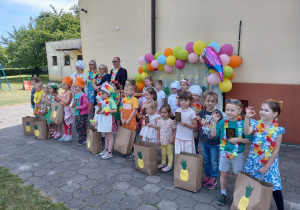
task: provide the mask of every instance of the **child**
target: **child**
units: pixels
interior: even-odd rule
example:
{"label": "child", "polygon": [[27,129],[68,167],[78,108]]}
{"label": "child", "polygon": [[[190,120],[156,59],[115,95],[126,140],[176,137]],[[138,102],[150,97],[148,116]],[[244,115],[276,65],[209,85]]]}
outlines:
{"label": "child", "polygon": [[180,85],[179,81],[175,81],[173,82],[172,82],[170,86],[172,93],[168,98],[168,104],[170,105],[171,111],[171,116],[174,116],[175,112],[176,109],[179,108],[177,103],[178,99],[176,98],[177,96],[177,91],[181,88]]}
{"label": "child", "polygon": [[149,118],[149,122],[146,122],[146,119],[143,123],[143,127],[140,133],[141,136],[143,136],[142,140],[147,142],[156,143],[157,143],[157,130],[158,128],[157,123],[160,118],[160,114],[156,114],[157,106],[157,102],[155,101],[148,101],[145,106],[146,110],[147,113],[145,117]]}
{"label": "child", "polygon": [[190,84],[189,80],[185,79],[181,79],[183,80],[180,80],[180,85],[183,92],[188,91],[188,89],[190,85]]}
{"label": "child", "polygon": [[[102,110],[102,104],[101,89],[100,90],[97,94],[96,99],[97,105],[93,108],[95,108],[95,111],[93,120],[95,121],[95,119],[99,119],[97,118],[101,117],[99,113],[99,107],[100,105]],[[101,133],[102,144],[102,148],[105,148],[105,137],[104,133]],[[92,121],[90,121],[92,126],[95,126],[95,124],[92,124]],[[105,149],[101,152],[105,152],[107,150]],[[103,156],[101,155],[105,153],[100,154],[102,153],[99,154],[99,155]]]}
{"label": "child", "polygon": [[181,113],[181,122],[177,123],[176,122],[177,126],[175,142],[175,154],[180,154],[180,152],[184,152],[193,153],[195,154],[195,147],[193,134],[193,130],[197,128],[198,127],[198,123],[195,111],[190,108],[190,105],[192,100],[192,96],[190,92],[186,91],[179,95],[180,107],[175,111]]}
{"label": "child", "polygon": [[[202,90],[199,85],[194,85],[189,88],[189,91],[192,95],[193,99],[191,104],[191,108],[196,112],[197,119],[199,122],[200,118],[198,114],[202,108],[201,101],[200,103],[200,99],[202,92]],[[199,154],[198,150],[199,138],[199,127],[197,127],[194,131],[194,139],[196,154]]]}
{"label": "child", "polygon": [[46,119],[49,124],[49,128],[51,137],[54,137],[57,133],[57,125],[53,123],[50,119],[50,117],[52,110],[52,106],[54,102],[54,101],[59,102],[59,100],[57,98],[59,86],[57,83],[53,82],[54,83],[48,83],[49,94],[48,95],[48,99],[50,106],[46,107],[48,108],[48,112],[45,116]]}
{"label": "child", "polygon": [[[151,88],[147,88],[145,91],[144,95],[146,99],[145,103],[144,101],[141,107],[141,109],[138,115],[138,116],[143,122],[144,118],[144,114],[145,116],[144,109],[147,102],[148,101],[156,101],[157,99],[157,93],[154,88],[150,87]],[[157,109],[157,113],[159,113],[158,111]]]}
{"label": "child", "polygon": [[[89,99],[87,95],[83,92],[85,87],[85,83],[83,79],[79,78],[76,78],[74,84],[73,83],[74,87],[76,93],[74,97],[74,101],[71,107],[76,109],[75,110],[75,122],[76,130],[79,135],[79,139],[77,143],[78,146],[82,145],[86,143],[86,137],[87,123],[89,111]],[[68,141],[68,139],[64,139],[63,141]]]}
{"label": "child", "polygon": [[[286,130],[282,127],[279,127],[276,119],[279,115],[281,111],[282,107],[282,101],[266,100],[262,105],[260,110],[260,114],[261,120],[257,121],[251,118],[256,114],[252,107],[247,107],[245,120],[244,129],[245,134],[251,134],[254,130],[254,136],[249,155],[245,165],[244,171],[249,173],[253,176],[264,181],[274,184],[273,191],[273,196],[278,210],[284,210],[284,205],[283,198],[281,190],[282,186],[281,185],[280,173],[278,164],[279,164],[278,154],[280,149],[282,137]],[[262,154],[258,154],[261,150]]]}
{"label": "child", "polygon": [[61,130],[61,125],[58,125],[58,130],[57,135],[53,138],[58,138],[60,137],[59,141],[68,141],[72,140],[72,127],[73,117],[70,106],[71,103],[73,98],[73,95],[70,89],[71,88],[73,83],[73,79],[71,77],[67,77],[67,76],[63,78],[62,83],[62,87],[64,91],[56,97],[59,99],[60,103],[64,105],[64,135],[61,138]]}
{"label": "child", "polygon": [[159,109],[160,111],[161,106],[165,104],[166,96],[164,91],[162,90],[163,84],[162,80],[158,80],[156,81],[155,82],[155,89],[157,93],[158,111]]}
{"label": "child", "polygon": [[[171,113],[171,110],[170,105],[163,105],[160,110],[160,112],[162,119],[159,119],[157,123],[158,130],[157,133],[157,141],[158,145],[160,145],[161,149],[162,161],[160,165],[158,165],[159,170],[161,168],[164,173],[165,172],[172,170],[173,158],[173,146],[174,144],[176,131],[176,127],[172,120],[169,117]],[[166,155],[168,155],[168,165],[166,165]]]}
{"label": "child", "polygon": [[31,85],[34,86],[31,91],[31,107],[33,110],[33,112],[35,108],[34,97],[35,92],[36,94],[35,85],[36,83],[40,82],[40,78],[36,77],[32,77],[30,80]]}
{"label": "child", "polygon": [[144,94],[147,88],[152,87],[153,87],[153,80],[151,76],[147,76],[146,78],[145,76],[144,84],[145,82],[145,87],[143,89],[143,93],[141,94],[142,98],[142,102],[145,102],[146,101],[146,97],[145,99]]}
{"label": "child", "polygon": [[42,107],[43,105],[43,100],[42,98],[44,93],[43,84],[40,82],[39,82],[35,84],[35,91],[36,91],[34,95],[34,105],[35,103],[34,107],[35,107],[33,114],[36,116],[42,117],[43,113]]}
{"label": "child", "polygon": [[115,102],[110,96],[114,91],[112,86],[108,83],[104,83],[101,88],[101,94],[102,100],[99,104],[99,108],[96,113],[97,113],[96,120],[95,118],[95,123],[92,123],[93,126],[97,125],[97,131],[105,134],[105,150],[104,150],[100,153],[101,159],[108,159],[112,157],[113,157],[112,152],[114,141],[113,136],[113,132],[116,132],[117,130],[116,124],[113,117],[112,113],[116,113],[117,111],[117,106]]}
{"label": "child", "polygon": [[119,110],[120,106],[120,100],[121,100],[119,88],[120,88],[120,83],[117,81],[111,81],[110,83],[114,90],[114,91],[111,95],[112,99],[115,101],[117,108],[117,113],[112,113],[113,116],[117,124],[117,126],[120,126],[120,114]]}
{"label": "child", "polygon": [[205,109],[203,109],[199,112],[200,122],[200,129],[199,136],[201,141],[201,145],[203,157],[204,166],[206,177],[202,180],[202,185],[208,189],[214,189],[217,183],[216,178],[218,177],[219,169],[219,147],[220,139],[211,137],[211,125],[210,123],[212,119],[212,113],[217,112],[221,116],[220,120],[223,120],[222,112],[214,107],[218,101],[218,95],[212,91],[208,91],[203,95]]}
{"label": "child", "polygon": [[251,143],[252,139],[252,135],[245,135],[243,131],[244,122],[241,117],[240,114],[242,110],[242,105],[240,101],[236,99],[226,99],[226,107],[225,111],[227,118],[224,120],[219,121],[222,116],[216,112],[212,112],[213,121],[211,121],[212,126],[211,131],[212,137],[220,138],[220,160],[219,169],[221,172],[220,180],[221,190],[221,194],[217,198],[216,204],[223,206],[227,199],[226,189],[228,176],[231,164],[234,171],[233,172],[236,179],[239,171],[243,171],[244,163],[244,158],[243,154],[245,143]]}
{"label": "child", "polygon": [[[125,86],[134,85],[132,86],[136,87],[136,81],[133,79],[127,79],[125,83]],[[123,101],[121,100],[125,97],[124,94],[124,89],[121,89],[120,93],[121,91],[121,97],[120,101]]]}

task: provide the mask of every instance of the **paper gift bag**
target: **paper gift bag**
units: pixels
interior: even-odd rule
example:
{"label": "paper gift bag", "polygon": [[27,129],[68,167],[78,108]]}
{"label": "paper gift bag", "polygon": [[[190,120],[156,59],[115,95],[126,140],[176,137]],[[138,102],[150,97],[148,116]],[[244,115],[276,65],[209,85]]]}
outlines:
{"label": "paper gift bag", "polygon": [[50,137],[49,128],[47,124],[47,120],[46,119],[42,119],[42,120],[37,121],[33,123],[35,138],[38,139],[45,140],[49,138]]}
{"label": "paper gift bag", "polygon": [[86,149],[92,153],[95,154],[102,152],[102,137],[101,133],[94,129],[95,128],[90,128],[88,129],[87,130],[86,145]]}
{"label": "paper gift bag", "polygon": [[175,155],[174,168],[174,186],[180,188],[194,192],[196,192],[201,188],[202,174],[202,168],[203,156],[199,154],[195,154],[183,152],[180,153]]}
{"label": "paper gift bag", "polygon": [[151,143],[143,141],[134,144],[135,161],[136,169],[149,175],[151,175],[157,172],[158,171],[157,156],[157,147],[156,143]]}
{"label": "paper gift bag", "polygon": [[50,120],[56,124],[59,125],[63,123],[64,115],[64,106],[60,103],[55,101],[53,104],[53,106],[50,117]]}
{"label": "paper gift bag", "polygon": [[114,145],[114,149],[125,155],[127,155],[131,153],[134,142],[135,137],[136,133],[136,132],[126,128],[120,126],[119,128],[118,126],[118,131],[116,137]]}
{"label": "paper gift bag", "polygon": [[34,122],[39,120],[39,118],[38,117],[26,116],[27,117],[22,117],[22,123],[23,131],[24,135],[30,135],[34,136],[35,135],[34,133],[34,129],[33,124]]}
{"label": "paper gift bag", "polygon": [[271,183],[266,182],[253,177],[248,173],[244,172],[239,172],[237,180],[235,186],[233,198],[233,202],[231,206],[231,210],[245,209],[249,210],[260,209],[269,209],[270,207],[273,190],[273,184]]}

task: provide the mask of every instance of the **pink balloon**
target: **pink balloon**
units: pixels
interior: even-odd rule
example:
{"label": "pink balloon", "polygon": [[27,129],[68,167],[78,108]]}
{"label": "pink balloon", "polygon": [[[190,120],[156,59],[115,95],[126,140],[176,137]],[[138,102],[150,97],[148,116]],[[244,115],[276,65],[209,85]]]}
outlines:
{"label": "pink balloon", "polygon": [[138,61],[140,65],[146,64],[145,63],[145,61],[143,56],[142,56],[138,58]]}
{"label": "pink balloon", "polygon": [[164,70],[165,72],[170,74],[173,73],[174,69],[174,66],[171,66],[167,64],[164,65]]}
{"label": "pink balloon", "polygon": [[175,64],[176,68],[180,69],[184,68],[185,64],[185,61],[184,61],[180,59],[178,59]]}
{"label": "pink balloon", "polygon": [[190,53],[193,53],[194,52],[193,48],[194,42],[188,42],[186,46],[186,50]]}
{"label": "pink balloon", "polygon": [[213,73],[209,75],[207,79],[208,83],[213,86],[219,84],[220,80],[221,81],[220,77],[218,73]]}
{"label": "pink balloon", "polygon": [[153,69],[157,69],[159,66],[159,62],[157,60],[153,60],[151,63],[151,65]]}
{"label": "pink balloon", "polygon": [[221,54],[220,57],[221,61],[223,66],[227,66],[228,65],[230,61],[230,57],[226,54]]}
{"label": "pink balloon", "polygon": [[202,64],[205,64],[205,60],[203,58],[201,54],[199,60]]}
{"label": "pink balloon", "polygon": [[147,53],[145,56],[145,58],[146,62],[150,63],[154,60],[154,56],[150,53]]}
{"label": "pink balloon", "polygon": [[188,59],[190,63],[196,63],[198,60],[198,55],[195,53],[193,52],[189,54]]}
{"label": "pink balloon", "polygon": [[233,52],[233,46],[230,44],[226,44],[222,46],[219,53],[220,55],[223,54],[228,54],[226,55],[231,56]]}

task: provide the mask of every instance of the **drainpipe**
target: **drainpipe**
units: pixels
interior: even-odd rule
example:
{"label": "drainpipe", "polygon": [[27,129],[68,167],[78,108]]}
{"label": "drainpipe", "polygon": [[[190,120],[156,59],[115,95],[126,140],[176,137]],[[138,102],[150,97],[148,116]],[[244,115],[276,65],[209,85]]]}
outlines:
{"label": "drainpipe", "polygon": [[156,20],[155,13],[155,0],[151,0],[151,51],[154,56],[156,50],[155,49],[155,18]]}

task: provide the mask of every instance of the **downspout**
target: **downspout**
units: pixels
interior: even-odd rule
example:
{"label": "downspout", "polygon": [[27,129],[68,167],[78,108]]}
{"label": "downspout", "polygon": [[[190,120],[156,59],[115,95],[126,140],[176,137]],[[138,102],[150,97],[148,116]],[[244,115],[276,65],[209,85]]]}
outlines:
{"label": "downspout", "polygon": [[151,51],[154,56],[156,50],[155,49],[155,43],[156,45],[155,40],[155,18],[156,20],[155,13],[155,0],[151,0]]}

